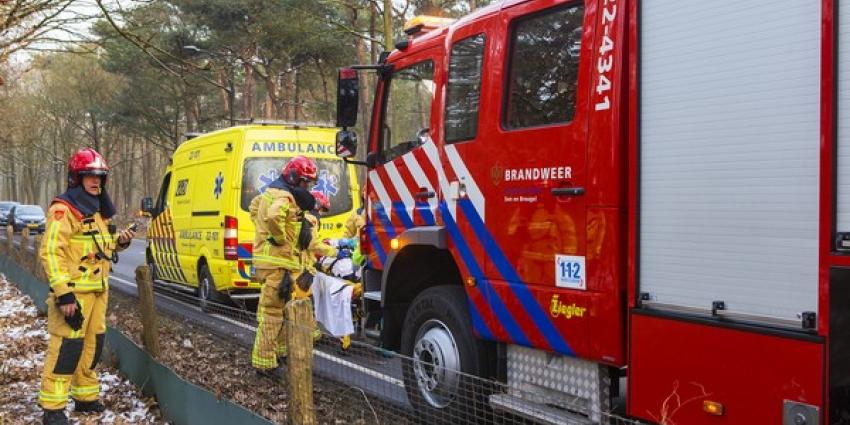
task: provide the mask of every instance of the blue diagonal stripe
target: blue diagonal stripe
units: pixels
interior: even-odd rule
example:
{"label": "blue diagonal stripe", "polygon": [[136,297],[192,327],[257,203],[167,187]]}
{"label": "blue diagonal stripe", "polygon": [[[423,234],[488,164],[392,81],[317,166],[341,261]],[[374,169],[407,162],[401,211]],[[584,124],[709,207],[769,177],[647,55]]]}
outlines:
{"label": "blue diagonal stripe", "polygon": [[387,213],[382,204],[379,203],[375,205],[375,211],[384,228],[385,231],[390,238],[394,238],[396,235],[394,227]]}
{"label": "blue diagonal stripe", "polygon": [[381,269],[385,263],[386,259],[386,255],[382,247],[375,231],[374,224],[370,223],[365,226],[366,233],[369,238],[373,248],[378,255],[381,262]]}
{"label": "blue diagonal stripe", "polygon": [[430,208],[430,204],[426,202],[421,202],[416,202],[416,208],[423,217],[426,224],[430,226],[436,223],[434,216]]}
{"label": "blue diagonal stripe", "polygon": [[401,202],[393,202],[393,208],[401,219],[403,225],[408,229],[409,229],[415,226],[411,218],[407,212],[405,205]]}
{"label": "blue diagonal stripe", "polygon": [[474,329],[476,329],[481,337],[486,340],[494,341],[495,339],[494,335],[493,335],[483,319],[474,303],[471,299],[467,299],[467,303],[469,308],[471,319]]}
{"label": "blue diagonal stripe", "polygon": [[[447,229],[458,251],[471,274],[478,280],[478,285],[484,295],[484,298],[489,302],[497,317],[501,319],[501,322],[508,333],[513,342],[524,345],[530,346],[529,340],[522,329],[516,322],[511,314],[498,296],[493,290],[489,282],[483,278],[483,273],[481,268],[461,234],[457,225],[451,216],[445,203],[440,203],[440,211]],[[484,335],[483,329],[487,329],[486,333],[493,334],[486,327],[482,319],[480,323],[482,327],[478,329],[480,334]]]}
{"label": "blue diagonal stripe", "polygon": [[527,285],[523,284],[518,274],[513,268],[504,254],[487,229],[470,200],[461,198],[458,202],[477,236],[481,242],[487,254],[491,259],[502,276],[508,283],[509,287],[519,300],[521,305],[525,307],[535,324],[540,330],[553,350],[569,355],[575,355],[564,338],[560,334],[532,294]]}

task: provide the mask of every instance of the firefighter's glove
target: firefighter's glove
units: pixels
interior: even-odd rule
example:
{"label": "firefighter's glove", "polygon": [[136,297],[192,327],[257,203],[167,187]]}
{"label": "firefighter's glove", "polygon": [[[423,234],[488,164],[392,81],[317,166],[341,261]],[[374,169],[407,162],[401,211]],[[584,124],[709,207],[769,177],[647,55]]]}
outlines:
{"label": "firefighter's glove", "polygon": [[64,305],[75,304],[76,308],[74,314],[70,316],[63,315],[64,319],[73,330],[77,331],[81,329],[83,324],[84,319],[81,306],[72,292],[58,298],[56,302],[59,307]]}
{"label": "firefighter's glove", "polygon": [[290,272],[288,271],[284,271],[283,276],[279,284],[278,289],[278,295],[281,300],[285,303],[289,301],[291,297],[292,289],[292,281]]}
{"label": "firefighter's glove", "polygon": [[314,275],[305,269],[297,278],[296,283],[301,290],[306,292],[312,286]]}
{"label": "firefighter's glove", "polygon": [[278,247],[276,246],[281,246],[280,244],[276,242],[272,236],[270,236],[267,238],[267,242],[268,242],[272,245]]}

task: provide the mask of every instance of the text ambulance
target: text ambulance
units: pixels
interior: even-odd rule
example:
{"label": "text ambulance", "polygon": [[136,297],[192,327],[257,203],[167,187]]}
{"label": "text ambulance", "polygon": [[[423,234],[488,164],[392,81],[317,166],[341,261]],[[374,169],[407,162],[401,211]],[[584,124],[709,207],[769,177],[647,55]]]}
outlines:
{"label": "text ambulance", "polygon": [[248,125],[229,128],[192,138],[178,147],[165,174],[159,194],[152,204],[152,221],[148,231],[147,262],[155,279],[175,284],[180,288],[196,290],[202,307],[208,311],[211,301],[224,301],[227,295],[233,300],[258,298],[259,285],[251,282],[252,270],[251,264],[254,229],[248,210],[250,202],[278,177],[282,166],[294,155],[306,155],[318,164],[318,181],[312,189],[323,192],[331,200],[331,211],[322,220],[321,238],[341,238],[344,223],[354,209],[359,208],[359,197],[356,176],[352,168],[334,155],[334,139],[337,129],[329,128],[277,125]]}

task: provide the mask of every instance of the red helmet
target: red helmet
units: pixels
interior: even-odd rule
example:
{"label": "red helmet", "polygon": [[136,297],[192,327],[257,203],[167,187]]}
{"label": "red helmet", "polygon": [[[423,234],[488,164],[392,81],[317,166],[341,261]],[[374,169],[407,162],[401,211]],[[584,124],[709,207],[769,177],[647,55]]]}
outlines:
{"label": "red helmet", "polygon": [[326,212],[330,210],[330,202],[326,195],[322,191],[314,191],[310,191],[316,201],[315,207],[317,211]]}
{"label": "red helmet", "polygon": [[93,175],[102,176],[104,185],[109,172],[109,168],[104,158],[98,152],[91,148],[85,148],[76,152],[70,159],[68,165],[68,182],[70,187],[74,187],[81,184],[81,176],[86,175]]}
{"label": "red helmet", "polygon": [[282,169],[281,174],[287,183],[292,184],[297,184],[302,181],[313,181],[317,179],[317,167],[314,161],[304,156],[300,155],[292,158]]}

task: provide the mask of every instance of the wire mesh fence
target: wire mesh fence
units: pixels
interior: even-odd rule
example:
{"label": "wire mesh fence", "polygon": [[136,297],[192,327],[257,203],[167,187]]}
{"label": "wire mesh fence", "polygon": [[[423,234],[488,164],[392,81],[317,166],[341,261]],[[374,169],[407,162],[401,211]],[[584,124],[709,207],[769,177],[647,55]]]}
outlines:
{"label": "wire mesh fence", "polygon": [[[518,424],[546,423],[555,424],[637,424],[641,422],[626,418],[609,403],[599,403],[599,397],[608,397],[610,388],[594,388],[595,395],[580,385],[573,395],[558,390],[558,385],[533,384],[535,377],[522,382],[509,383],[504,379],[484,378],[459,371],[467,360],[449,345],[440,347],[421,347],[416,356],[408,356],[381,348],[377,340],[364,336],[366,312],[362,300],[354,299],[351,305],[354,333],[346,337],[332,335],[312,318],[308,321],[294,321],[282,314],[269,314],[261,309],[260,315],[250,310],[251,306],[206,302],[205,309],[212,316],[240,323],[255,334],[252,356],[254,366],[265,370],[246,371],[258,374],[264,383],[279,387],[280,393],[286,393],[290,403],[302,403],[303,397],[292,393],[290,368],[297,367],[303,380],[305,369],[312,378],[312,409],[315,423],[442,424],[471,424],[475,423]],[[292,358],[293,350],[306,348],[287,346],[287,330],[309,335],[309,364],[299,363]],[[156,291],[192,306],[200,306],[197,295],[160,283]],[[277,423],[293,423],[289,409],[269,418]],[[264,354],[258,352],[258,346],[265,345]],[[578,377],[564,376],[565,379],[582,379]],[[543,375],[557,371],[542,371]]]}
{"label": "wire mesh fence", "polygon": [[[244,374],[255,374],[263,384],[275,388],[275,393],[285,394],[288,408],[265,415],[275,423],[350,423],[402,425],[412,423],[437,424],[533,424],[597,424],[636,425],[642,422],[627,418],[610,402],[611,381],[619,379],[615,375],[603,377],[595,386],[582,381],[593,379],[594,364],[576,360],[559,368],[551,368],[551,357],[548,370],[534,370],[533,361],[522,358],[535,350],[521,348],[509,349],[501,363],[507,370],[482,377],[462,372],[470,369],[469,353],[458,347],[450,335],[437,332],[430,338],[425,338],[407,355],[381,348],[372,325],[367,324],[366,301],[355,296],[345,307],[351,311],[351,335],[334,335],[314,320],[312,303],[307,307],[309,315],[296,320],[283,314],[269,314],[261,308],[260,315],[256,312],[259,300],[246,297],[220,302],[199,298],[197,288],[155,281],[155,293],[184,304],[187,309],[201,309],[212,317],[237,324],[255,335],[251,361],[256,370],[243,370]],[[256,361],[257,345],[266,347],[265,356]],[[525,369],[511,369],[511,360],[527,365]],[[306,339],[292,338],[293,334],[307,335]],[[304,408],[310,411],[307,417],[302,416]],[[495,368],[480,367],[492,372]]]}

